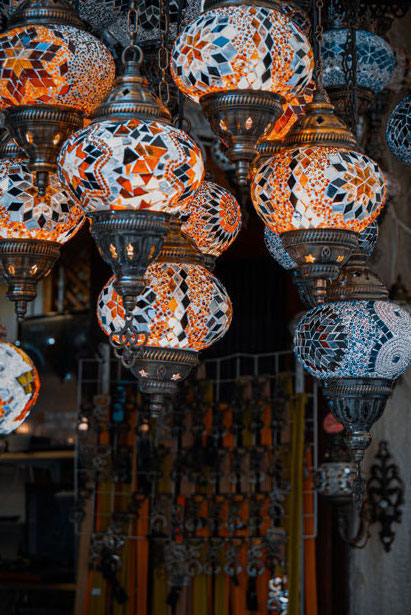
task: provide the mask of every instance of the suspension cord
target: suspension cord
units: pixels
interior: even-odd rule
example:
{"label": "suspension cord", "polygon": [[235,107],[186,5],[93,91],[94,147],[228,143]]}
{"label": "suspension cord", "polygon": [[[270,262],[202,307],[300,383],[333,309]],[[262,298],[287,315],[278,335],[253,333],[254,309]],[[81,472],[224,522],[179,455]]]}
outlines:
{"label": "suspension cord", "polygon": [[167,77],[167,73],[169,66],[168,37],[169,27],[169,4],[168,0],[160,0],[160,15],[159,22],[160,44],[158,55],[158,62],[161,73],[161,78],[159,86],[159,97],[165,106],[169,105],[170,99],[170,86]]}

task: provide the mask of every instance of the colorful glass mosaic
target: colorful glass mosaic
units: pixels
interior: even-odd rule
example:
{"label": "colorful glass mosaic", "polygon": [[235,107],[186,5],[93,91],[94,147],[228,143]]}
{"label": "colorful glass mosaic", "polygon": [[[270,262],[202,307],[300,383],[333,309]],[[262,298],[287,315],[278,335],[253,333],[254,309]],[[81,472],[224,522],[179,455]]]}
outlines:
{"label": "colorful glass mosaic", "polygon": [[[357,85],[367,88],[378,94],[392,79],[395,63],[393,51],[390,46],[384,39],[373,33],[358,29],[356,38],[357,58]],[[344,28],[331,30],[324,32],[322,48],[322,57],[324,66],[323,81],[323,87],[338,86],[346,83],[343,61],[348,30]],[[349,60],[348,65],[352,65]]]}
{"label": "colorful glass mosaic", "polygon": [[276,260],[284,269],[291,270],[296,268],[296,264],[289,255],[287,251],[284,249],[282,240],[279,235],[270,229],[269,227],[265,226],[264,235],[264,240],[268,251],[274,260]]}
{"label": "colorful glass mosaic", "polygon": [[87,23],[96,31],[101,31],[108,27],[117,20],[121,15],[125,15],[127,12],[129,4],[129,0],[79,0],[78,5],[78,11],[81,19]]}
{"label": "colorful glass mosaic", "polygon": [[388,146],[391,151],[398,159],[407,164],[411,164],[411,94],[408,94],[393,110],[388,120],[386,127],[386,138]]}
{"label": "colorful glass mosaic", "polygon": [[104,45],[91,34],[71,26],[50,25],[34,25],[23,28],[17,27],[8,31],[0,36],[0,108],[22,105],[36,105],[47,104],[66,105],[77,109],[88,115],[104,98],[110,90],[115,76],[115,65],[110,53]]}
{"label": "colorful glass mosaic", "polygon": [[313,68],[313,54],[307,38],[288,16],[277,10],[253,5],[221,7],[205,12],[182,31],[177,39],[173,50],[171,70],[178,87],[193,100],[198,101],[203,95],[213,92],[237,89],[248,89],[270,91],[291,99],[307,87],[311,80]]}
{"label": "colorful glass mosaic", "polygon": [[369,257],[373,252],[376,246],[378,238],[379,231],[379,227],[377,222],[375,219],[371,224],[367,226],[364,230],[360,232],[358,236],[359,246],[362,251]]}
{"label": "colorful glass mosaic", "polygon": [[283,104],[283,112],[274,125],[272,129],[265,138],[265,140],[275,141],[283,139],[288,133],[296,121],[305,114],[305,105],[312,101],[315,87],[314,81],[311,81],[309,85],[298,95],[290,101]]}
{"label": "colorful glass mosaic", "polygon": [[360,232],[376,218],[385,202],[386,192],[385,179],[377,164],[365,155],[351,150],[332,147],[302,146],[291,149],[285,149],[268,160],[257,170],[251,185],[251,192],[254,206],[266,225],[277,233],[293,230],[313,228],[340,228]]}
{"label": "colorful glass mosaic", "polygon": [[397,304],[386,301],[349,301],[324,304],[314,308],[305,314],[298,324],[294,336],[294,350],[298,359],[309,372],[317,378],[322,379],[349,377],[359,377],[396,379],[411,365],[411,315]]}
{"label": "colorful glass mosaic", "polygon": [[[145,274],[146,289],[138,298],[133,314],[133,324],[139,331],[148,333],[147,346],[185,349],[199,351],[218,341],[228,330],[232,317],[232,304],[222,283],[201,265],[182,263],[152,263]],[[102,291],[99,298],[97,314],[99,323],[105,333],[109,335],[118,331],[124,326],[124,310],[122,300],[113,287],[114,277],[112,277]]]}
{"label": "colorful glass mosaic", "polygon": [[32,361],[26,353],[12,344],[4,341],[0,341],[0,435],[7,435],[13,432],[24,422],[37,399],[40,387],[40,383],[37,371]]}
{"label": "colorful glass mosaic", "polygon": [[194,240],[201,252],[217,257],[228,248],[235,239],[240,231],[242,218],[240,206],[234,196],[227,190],[212,182],[204,181],[194,197],[188,201],[183,210],[184,215],[190,215],[181,228]]}
{"label": "colorful glass mosaic", "polygon": [[34,176],[28,167],[25,159],[0,159],[0,237],[12,239],[40,239],[44,241],[54,241],[62,244],[68,241],[80,228],[84,221],[84,213],[71,197],[68,191],[59,181],[57,175],[49,175],[49,184],[43,197],[39,195]]}
{"label": "colorful glass mosaic", "polygon": [[97,122],[71,136],[61,150],[58,161],[60,180],[70,188],[79,204],[89,213],[96,210],[147,209],[172,213],[180,208],[179,202],[194,194],[200,186],[204,173],[204,167],[201,152],[195,142],[184,132],[170,125],[157,121],[131,119],[123,121],[109,120]]}

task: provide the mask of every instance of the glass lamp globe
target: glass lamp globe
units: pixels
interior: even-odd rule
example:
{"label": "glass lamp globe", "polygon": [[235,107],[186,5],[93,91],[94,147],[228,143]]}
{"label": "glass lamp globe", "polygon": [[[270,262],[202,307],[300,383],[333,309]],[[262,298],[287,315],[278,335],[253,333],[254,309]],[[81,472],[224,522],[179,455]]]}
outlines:
{"label": "glass lamp globe", "polygon": [[393,110],[388,120],[386,128],[386,138],[389,149],[398,159],[407,164],[411,164],[411,94],[408,94]]}
{"label": "glass lamp globe", "polygon": [[240,206],[234,196],[227,190],[210,181],[204,181],[194,197],[188,200],[187,204],[182,212],[184,216],[189,216],[182,226],[182,230],[191,237],[202,253],[214,258],[220,256],[233,242],[240,231],[242,218]]}
{"label": "glass lamp globe", "polygon": [[359,232],[368,226],[376,218],[384,204],[386,196],[386,183],[383,175],[377,164],[365,155],[352,150],[329,146],[301,146],[282,150],[262,165],[255,174],[251,187],[252,199],[257,212],[269,228],[277,233],[303,229],[327,228],[344,229]]}
{"label": "glass lamp globe", "polygon": [[311,79],[313,67],[313,54],[307,38],[290,17],[273,7],[253,5],[229,5],[207,10],[181,31],[175,43],[172,55],[171,72],[178,86],[188,97],[197,102],[205,95],[219,91],[236,90],[265,90],[290,99],[307,86]]}
{"label": "glass lamp globe", "polygon": [[0,435],[7,435],[13,432],[24,422],[37,399],[39,391],[40,383],[37,371],[32,361],[26,353],[12,344],[0,339]]}
{"label": "glass lamp globe", "polygon": [[397,304],[386,301],[342,301],[322,305],[316,307],[303,316],[296,328],[294,340],[294,349],[298,359],[313,376],[321,380],[340,378],[378,378],[396,380],[411,365],[411,315]]}
{"label": "glass lamp globe", "polygon": [[[391,81],[395,66],[394,53],[389,44],[382,38],[374,33],[363,30],[357,30],[356,37],[357,61],[357,85],[371,90],[375,93],[382,91]],[[324,65],[323,76],[323,85],[327,88],[335,86],[345,85],[346,81],[343,63],[348,30],[344,28],[325,31],[323,36],[322,57]]]}
{"label": "glass lamp globe", "polygon": [[181,207],[181,201],[194,194],[200,185],[204,174],[204,167],[200,149],[188,134],[163,121],[132,118],[93,121],[88,127],[72,135],[63,146],[58,160],[60,177],[64,184],[69,187],[81,207],[88,213],[107,210],[146,210],[169,213],[176,213]]}
{"label": "glass lamp globe", "polygon": [[315,86],[312,80],[303,91],[289,101],[286,101],[283,105],[283,112],[282,114],[275,123],[272,129],[263,140],[265,141],[281,141],[288,133],[297,120],[305,114],[305,105],[312,102]]}
{"label": "glass lamp globe", "polygon": [[282,240],[279,235],[266,226],[264,230],[264,239],[266,247],[273,259],[277,261],[283,268],[287,270],[291,270],[296,269],[297,266],[283,246]]}
{"label": "glass lamp globe", "polygon": [[[228,330],[232,317],[232,307],[231,302],[222,284],[204,266],[184,263],[163,263],[150,264],[145,276],[146,288],[137,300],[136,307],[133,313],[133,323],[138,331],[148,333],[146,347],[164,348],[195,351],[199,351],[218,341]],[[121,297],[114,289],[114,276],[103,289],[98,300],[98,321],[106,335],[115,335],[123,328],[125,321],[125,313]]]}

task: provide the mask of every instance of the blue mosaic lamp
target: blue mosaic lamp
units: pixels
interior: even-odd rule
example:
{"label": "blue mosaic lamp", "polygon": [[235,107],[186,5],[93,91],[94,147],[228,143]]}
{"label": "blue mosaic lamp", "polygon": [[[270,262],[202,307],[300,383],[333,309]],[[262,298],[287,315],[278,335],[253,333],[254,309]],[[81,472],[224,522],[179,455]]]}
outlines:
{"label": "blue mosaic lamp", "polygon": [[364,452],[371,442],[370,428],[381,416],[395,380],[411,365],[411,315],[404,309],[391,301],[346,301],[327,303],[316,307],[306,313],[297,325],[294,337],[294,352],[307,371],[323,383],[323,391],[334,417],[345,427],[347,445],[352,449],[359,474]]}
{"label": "blue mosaic lamp", "polygon": [[379,228],[378,224],[375,219],[369,226],[359,233],[359,247],[361,251],[369,257],[370,257],[374,250],[376,246],[378,238],[379,232]]}
{"label": "blue mosaic lamp", "polygon": [[279,234],[276,233],[266,226],[264,232],[264,241],[268,251],[274,260],[276,260],[283,268],[287,270],[291,270],[296,269],[297,266],[283,246],[282,240]]}
{"label": "blue mosaic lamp", "polygon": [[386,128],[386,138],[389,149],[398,159],[407,164],[411,164],[411,94],[408,94],[394,109],[388,120]]}

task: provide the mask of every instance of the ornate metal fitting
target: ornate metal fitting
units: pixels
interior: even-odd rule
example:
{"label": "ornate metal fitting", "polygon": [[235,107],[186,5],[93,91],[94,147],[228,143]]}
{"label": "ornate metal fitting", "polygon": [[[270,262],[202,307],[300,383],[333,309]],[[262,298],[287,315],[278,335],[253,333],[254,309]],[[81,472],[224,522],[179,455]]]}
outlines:
{"label": "ornate metal fitting", "polygon": [[110,343],[113,349],[115,357],[120,360],[124,367],[130,368],[134,365],[139,347],[146,345],[149,333],[140,331],[134,324],[133,312],[126,311],[126,314],[124,327],[120,330],[110,334]]}
{"label": "ornate metal fitting", "polygon": [[344,427],[346,431],[346,443],[352,452],[353,460],[356,465],[356,475],[353,481],[353,495],[359,509],[361,507],[364,491],[364,486],[361,476],[361,466],[365,450],[371,442],[372,438],[370,432],[371,427],[381,416],[384,410],[386,402],[392,391],[392,381],[380,378],[337,378],[324,381],[323,393],[329,404],[332,414]]}
{"label": "ornate metal fitting", "polygon": [[11,136],[7,130],[6,129],[0,138],[0,159],[9,159],[18,158],[27,159],[27,155],[25,151],[20,148]]}
{"label": "ornate metal fitting", "polygon": [[158,262],[166,262],[170,263],[175,262],[182,262],[196,264],[205,264],[205,257],[197,247],[193,241],[186,233],[181,230],[182,223],[175,216],[170,216],[169,230],[159,254],[156,260]]}
{"label": "ornate metal fitting", "polygon": [[169,229],[170,214],[145,210],[131,210],[115,211],[111,210],[91,213],[91,232],[95,240],[101,256],[111,267],[117,278],[115,288],[122,297],[126,311],[132,312],[135,306],[136,300],[141,293],[145,286],[143,278],[147,268],[159,254],[165,237]]}
{"label": "ornate metal fitting", "polygon": [[337,504],[345,504],[352,499],[352,482],[356,469],[355,463],[344,461],[326,461],[314,472],[313,479],[314,486],[318,493],[330,499]]}
{"label": "ornate metal fitting", "polygon": [[312,278],[304,277],[297,271],[293,271],[293,281],[297,289],[301,301],[306,308],[313,308],[316,304],[316,299],[314,295],[314,284]]}
{"label": "ornate metal fitting", "polygon": [[256,146],[257,154],[252,163],[250,169],[250,174],[252,178],[261,166],[268,160],[273,156],[281,151],[284,147],[283,141],[273,140],[274,141],[266,140],[261,140]]}
{"label": "ornate metal fitting", "polygon": [[256,144],[266,131],[269,131],[282,112],[282,104],[285,100],[280,96],[270,92],[251,90],[233,90],[211,93],[203,96],[200,101],[204,113],[207,117],[214,132],[227,144],[231,160],[235,162],[237,178],[240,186],[246,186],[249,173],[249,165],[256,155]]}
{"label": "ornate metal fitting", "polygon": [[[284,232],[280,235],[284,247],[298,266],[299,274],[305,278],[310,278],[314,280],[314,289],[313,294],[317,303],[321,303],[325,296],[325,281],[336,279],[340,270],[354,251],[358,251],[358,233],[343,229],[313,228],[315,229],[304,229]],[[307,295],[307,300],[312,299]]]}
{"label": "ornate metal fitting", "polygon": [[371,475],[367,482],[368,499],[367,516],[370,523],[378,523],[382,526],[379,534],[381,541],[386,552],[389,552],[395,537],[395,534],[392,528],[393,523],[400,523],[402,515],[400,508],[404,503],[404,485],[399,475],[399,469],[397,465],[392,462],[392,457],[388,450],[388,443],[385,441],[380,441],[376,458],[376,463],[371,466]]}
{"label": "ornate metal fitting", "polygon": [[71,107],[61,105],[57,106],[51,105],[24,105],[6,108],[4,112],[5,124],[15,142],[27,153],[30,168],[36,175],[36,181],[40,196],[44,195],[49,182],[49,173],[54,173],[57,167],[56,162],[57,156],[62,146],[71,134],[83,126],[83,113]]}
{"label": "ornate metal fitting", "polygon": [[8,24],[9,28],[13,27],[23,27],[34,24],[47,25],[52,24],[76,26],[74,27],[85,30],[85,25],[81,20],[77,14],[72,8],[69,3],[64,0],[26,0],[21,2],[17,9],[11,13]]}
{"label": "ornate metal fitting", "polygon": [[[347,107],[347,86],[344,84],[327,87],[327,92],[335,108],[335,112],[343,122],[349,125],[352,120],[350,114],[349,107]],[[371,89],[357,85],[356,85],[358,105],[358,113],[362,115],[367,113],[376,94]]]}
{"label": "ornate metal fitting", "polygon": [[306,113],[293,126],[290,131],[284,139],[284,146],[288,147],[307,146],[305,145],[318,146],[333,146],[351,149],[358,149],[355,137],[335,114],[335,110],[329,99],[324,89],[315,90],[313,101],[305,106]]}
{"label": "ornate metal fitting", "polygon": [[281,3],[277,0],[205,0],[203,12],[217,8],[220,8],[230,6],[263,6],[267,8],[281,10]]}
{"label": "ornate metal fitting", "polygon": [[378,275],[372,272],[368,266],[367,261],[367,256],[362,252],[356,252],[351,256],[346,264],[340,271],[338,278],[332,282],[327,286],[326,293],[327,301],[371,300],[384,300],[388,299],[388,291],[383,284]]}
{"label": "ornate metal fitting", "polygon": [[0,239],[0,276],[8,286],[7,297],[12,301],[16,302],[16,313],[19,320],[23,320],[27,309],[27,303],[35,299],[36,295],[36,284],[48,275],[60,254],[60,244],[53,242],[47,242],[31,239],[17,239],[13,240],[5,239]]}
{"label": "ornate metal fitting", "polygon": [[150,395],[150,408],[153,417],[157,417],[163,412],[165,405],[165,398],[172,395],[176,392],[178,383],[187,378],[193,367],[198,364],[198,353],[194,351],[169,348],[159,348],[146,346],[139,349],[131,370],[134,376],[138,379],[140,391]]}
{"label": "ornate metal fitting", "polygon": [[155,120],[167,123],[171,123],[171,115],[167,108],[150,92],[148,80],[141,76],[140,71],[140,62],[136,61],[128,61],[125,65],[124,73],[116,79],[113,89],[106,98],[97,108],[91,116],[92,123],[104,120],[125,120],[131,118],[135,118],[147,120]]}

